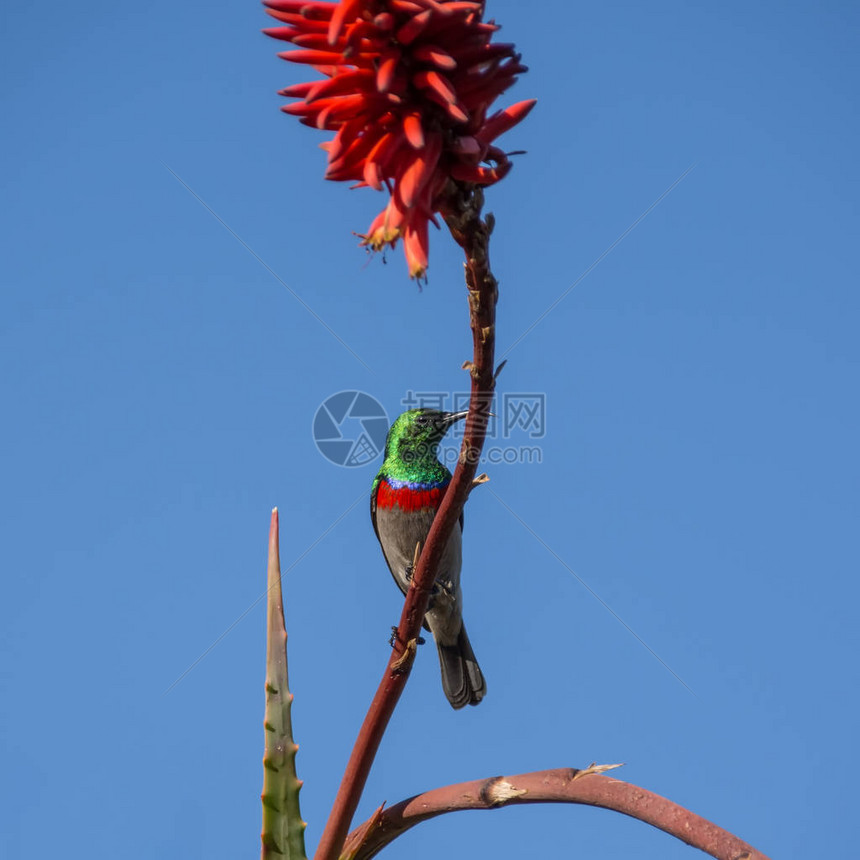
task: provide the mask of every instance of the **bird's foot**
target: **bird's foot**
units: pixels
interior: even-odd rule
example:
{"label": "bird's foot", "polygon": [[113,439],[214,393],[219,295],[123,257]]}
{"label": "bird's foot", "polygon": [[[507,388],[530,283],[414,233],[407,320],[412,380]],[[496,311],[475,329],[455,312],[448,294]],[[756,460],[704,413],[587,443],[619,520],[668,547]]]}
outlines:
{"label": "bird's foot", "polygon": [[[388,640],[388,645],[393,648],[397,639],[398,629],[399,629],[397,625],[391,625],[391,633]],[[416,639],[417,644],[421,645],[425,644],[425,639],[419,635]]]}

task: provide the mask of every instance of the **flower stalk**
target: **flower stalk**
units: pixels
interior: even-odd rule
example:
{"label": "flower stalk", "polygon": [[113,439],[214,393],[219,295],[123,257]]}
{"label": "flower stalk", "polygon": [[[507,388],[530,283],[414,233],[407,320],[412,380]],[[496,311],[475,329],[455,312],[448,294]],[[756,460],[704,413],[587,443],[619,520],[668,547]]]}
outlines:
{"label": "flower stalk", "polygon": [[473,487],[484,443],[494,387],[495,310],[498,297],[497,283],[489,268],[490,225],[480,217],[484,196],[478,188],[471,191],[461,190],[457,202],[457,215],[452,214],[448,223],[453,236],[466,252],[466,277],[469,299],[470,324],[473,335],[473,358],[466,363],[471,379],[470,401],[458,463],[419,556],[405,601],[390,657],[353,749],[314,860],[338,860],[382,737],[410,674],[416,651],[416,645],[440,562],[452,530],[456,527],[467,498]]}

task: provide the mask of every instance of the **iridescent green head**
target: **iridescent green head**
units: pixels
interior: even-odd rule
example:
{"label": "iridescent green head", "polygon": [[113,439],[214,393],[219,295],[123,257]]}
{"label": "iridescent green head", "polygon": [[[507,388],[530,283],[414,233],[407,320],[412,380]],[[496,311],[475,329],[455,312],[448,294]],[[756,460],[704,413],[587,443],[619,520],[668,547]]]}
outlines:
{"label": "iridescent green head", "polygon": [[437,480],[440,467],[447,476],[449,472],[437,461],[438,446],[448,430],[455,422],[465,417],[467,412],[445,412],[428,409],[414,409],[401,414],[394,422],[388,434],[382,471],[387,474],[398,473],[396,477],[406,480]]}

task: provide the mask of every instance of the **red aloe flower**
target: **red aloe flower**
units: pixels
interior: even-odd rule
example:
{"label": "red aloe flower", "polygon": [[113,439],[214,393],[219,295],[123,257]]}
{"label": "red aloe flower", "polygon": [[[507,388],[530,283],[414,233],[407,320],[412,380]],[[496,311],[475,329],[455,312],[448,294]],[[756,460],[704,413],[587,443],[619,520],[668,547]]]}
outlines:
{"label": "red aloe flower", "polygon": [[333,140],[322,145],[329,155],[326,178],[389,191],[391,200],[362,237],[362,243],[377,251],[402,239],[411,277],[423,278],[428,265],[429,221],[438,226],[435,215],[448,213],[456,183],[490,186],[506,175],[512,165],[506,154],[493,144],[496,138],[524,118],[536,102],[524,101],[488,116],[489,105],[526,70],[512,44],[490,42],[497,25],[483,21],[484,2],[457,0],[342,0],[338,3],[315,0],[264,0],[268,13],[285,25],[263,31],[298,48],[278,55],[288,61],[309,64],[326,78],[285,88],[279,94],[299,99],[281,108],[307,125],[337,132]]}

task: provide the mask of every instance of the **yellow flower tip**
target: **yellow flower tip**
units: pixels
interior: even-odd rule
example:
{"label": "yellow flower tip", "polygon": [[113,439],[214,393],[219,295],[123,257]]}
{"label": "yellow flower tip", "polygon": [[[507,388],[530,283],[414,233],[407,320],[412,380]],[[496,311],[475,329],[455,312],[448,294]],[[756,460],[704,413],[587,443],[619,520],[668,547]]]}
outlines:
{"label": "yellow flower tip", "polygon": [[362,240],[360,245],[369,247],[374,251],[380,251],[385,247],[389,245],[393,247],[401,236],[400,230],[396,228],[390,228],[382,226],[365,235],[361,236]]}

